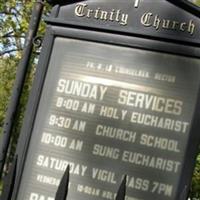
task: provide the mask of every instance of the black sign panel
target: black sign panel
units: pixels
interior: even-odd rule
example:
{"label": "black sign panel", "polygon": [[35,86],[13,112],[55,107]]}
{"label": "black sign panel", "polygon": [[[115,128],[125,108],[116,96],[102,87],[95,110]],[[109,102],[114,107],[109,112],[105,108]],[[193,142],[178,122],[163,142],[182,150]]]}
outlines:
{"label": "black sign panel", "polygon": [[183,166],[196,104],[200,81],[200,63],[198,59],[126,47],[98,43],[75,39],[56,37],[54,43],[52,52],[34,124],[23,172],[18,191],[17,200],[53,200],[61,178],[67,166],[70,165],[70,185],[68,199],[73,200],[91,200],[114,199],[118,188],[123,176],[127,174],[127,200],[153,200],[157,199],[168,200],[176,200],[179,184]]}
{"label": "black sign panel", "polygon": [[100,1],[92,0],[87,1],[83,1],[79,2],[66,6],[55,7],[53,14],[54,14],[54,18],[48,18],[47,22],[62,25],[67,25],[91,28],[102,29],[106,31],[119,31],[126,34],[133,34],[141,36],[142,35],[146,37],[155,37],[161,39],[172,39],[170,40],[189,42],[195,44],[200,44],[200,37],[199,39],[200,31],[200,23],[198,18],[193,15],[174,5],[166,0],[109,0],[98,0]]}

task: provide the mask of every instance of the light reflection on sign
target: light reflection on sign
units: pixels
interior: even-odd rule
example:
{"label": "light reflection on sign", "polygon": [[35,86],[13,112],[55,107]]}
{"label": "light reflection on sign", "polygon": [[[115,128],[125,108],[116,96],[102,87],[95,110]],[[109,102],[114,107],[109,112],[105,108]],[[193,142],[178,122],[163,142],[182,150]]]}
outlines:
{"label": "light reflection on sign", "polygon": [[119,184],[126,173],[127,175],[127,200],[152,200],[156,199],[169,200],[175,200],[180,175],[186,146],[190,131],[191,121],[194,112],[199,82],[199,60],[134,49],[69,39],[56,38],[37,114],[18,196],[18,200],[53,200],[61,178],[67,166],[70,165],[70,178],[69,199],[73,200],[106,199],[114,199]]}

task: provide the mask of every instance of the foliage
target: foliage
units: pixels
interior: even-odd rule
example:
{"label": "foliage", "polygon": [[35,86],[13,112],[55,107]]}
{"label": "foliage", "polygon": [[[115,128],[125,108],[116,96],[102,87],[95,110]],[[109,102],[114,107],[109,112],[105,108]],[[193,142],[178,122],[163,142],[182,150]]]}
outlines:
{"label": "foliage", "polygon": [[7,58],[3,59],[3,58],[1,59],[0,74],[1,74],[0,79],[0,116],[0,132],[3,125],[3,121],[6,109],[9,96],[10,96],[11,90],[13,83],[14,77],[15,79],[16,63],[19,61],[16,59],[9,59]]}
{"label": "foliage", "polygon": [[[1,14],[0,20],[1,32],[1,42],[2,46],[1,49],[1,53],[0,55],[6,55],[4,54],[10,55],[15,52],[17,51],[21,51],[23,47],[23,43],[25,38],[25,33],[27,30],[28,22],[30,18],[30,14],[31,12],[30,8],[31,4],[27,2],[26,6],[22,6],[22,2],[12,0],[6,2],[1,0],[0,6]],[[27,10],[28,11],[24,12],[26,8]]]}
{"label": "foliage", "polygon": [[190,195],[192,198],[196,198],[200,199],[200,153],[196,160],[196,164],[195,169],[193,175],[192,183],[191,186],[191,190]]}
{"label": "foliage", "polygon": [[[10,0],[8,1],[0,0],[0,63],[0,133],[1,133],[5,116],[6,109],[8,105],[9,99],[15,78],[17,67],[21,58],[27,30],[28,30],[29,24],[30,19],[33,7],[35,1],[25,0]],[[19,133],[28,96],[28,92],[29,92],[34,74],[35,61],[37,57],[38,49],[34,47],[32,58],[30,62],[29,71],[23,91],[18,110],[16,119],[14,124],[12,141],[11,142],[11,147],[9,151],[10,153],[8,161],[9,162],[11,161],[14,154],[16,144]],[[43,21],[40,25],[38,35],[43,35],[45,30],[45,25]],[[47,14],[49,7],[47,5],[44,13]]]}
{"label": "foliage", "polygon": [[[25,38],[28,28],[34,1],[20,0],[10,0],[8,1],[0,0],[0,26],[1,30],[0,32],[1,36],[0,47],[0,56],[4,55],[9,56],[18,54],[20,56],[21,51],[23,48]],[[39,30],[39,34],[40,34],[44,33],[45,27],[44,23],[42,23]],[[46,6],[46,9],[50,7]],[[47,13],[47,10],[44,12]]]}
{"label": "foliage", "polygon": [[[7,58],[2,58],[1,62],[0,73],[1,74],[0,79],[0,127],[0,131],[2,131],[4,116],[5,118],[5,114],[8,104],[10,95],[12,91],[12,89],[14,82],[17,68],[19,60],[18,58],[10,57],[5,57]],[[15,151],[15,148],[20,130],[21,125],[22,123],[23,115],[25,110],[25,106],[27,101],[29,90],[30,92],[31,85],[34,75],[34,65],[31,70],[31,68],[30,67],[27,74],[28,74],[26,79],[22,94],[20,101],[19,107],[17,113],[16,120],[14,124],[13,131],[12,143],[10,151],[10,155],[9,158],[8,163],[11,162]]]}
{"label": "foliage", "polygon": [[200,6],[200,0],[196,0],[195,3],[196,4],[199,6]]}

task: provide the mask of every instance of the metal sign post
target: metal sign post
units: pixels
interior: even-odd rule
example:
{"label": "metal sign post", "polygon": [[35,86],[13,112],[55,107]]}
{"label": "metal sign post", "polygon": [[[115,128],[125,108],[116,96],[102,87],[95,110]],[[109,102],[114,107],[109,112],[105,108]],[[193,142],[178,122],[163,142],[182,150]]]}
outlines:
{"label": "metal sign post", "polygon": [[27,71],[33,46],[33,40],[37,34],[38,28],[42,13],[44,1],[42,0],[37,0],[37,1],[34,6],[31,17],[29,28],[26,39],[22,56],[22,58],[18,66],[17,71],[16,79],[14,85],[8,108],[5,119],[3,129],[0,148],[0,179],[2,176],[3,170],[10,142],[12,131],[12,129],[14,122],[19,102]]}

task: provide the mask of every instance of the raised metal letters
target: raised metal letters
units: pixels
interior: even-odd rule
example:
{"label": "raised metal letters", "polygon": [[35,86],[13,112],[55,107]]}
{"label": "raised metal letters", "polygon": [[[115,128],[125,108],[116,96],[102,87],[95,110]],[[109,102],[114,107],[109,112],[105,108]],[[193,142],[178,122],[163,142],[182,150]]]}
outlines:
{"label": "raised metal letters", "polygon": [[186,32],[190,34],[191,35],[193,35],[195,31],[196,27],[193,20],[191,20],[188,22],[181,22],[173,20],[165,19],[160,18],[160,16],[156,14],[154,14],[150,12],[146,13],[144,13],[141,18],[141,23],[146,27],[152,27],[156,29],[157,30],[165,29],[166,30],[170,30]]}
{"label": "raised metal letters", "polygon": [[84,3],[78,3],[75,8],[75,15],[79,17],[93,18],[93,19],[105,21],[116,22],[121,25],[124,26],[128,24],[128,14],[123,13],[120,9],[116,10],[117,9],[113,9],[109,11],[102,10],[99,6],[97,9],[92,9],[88,8],[88,5]]}

